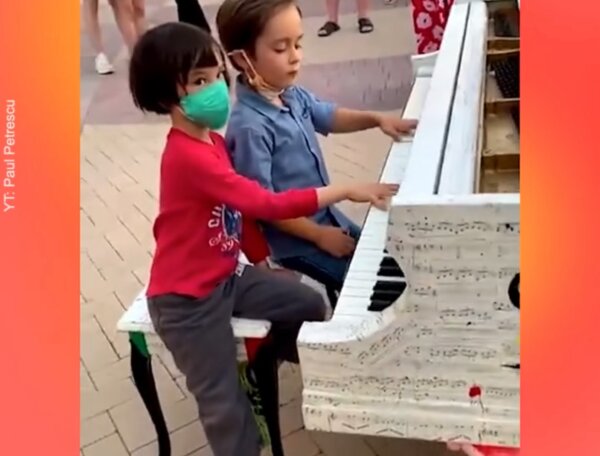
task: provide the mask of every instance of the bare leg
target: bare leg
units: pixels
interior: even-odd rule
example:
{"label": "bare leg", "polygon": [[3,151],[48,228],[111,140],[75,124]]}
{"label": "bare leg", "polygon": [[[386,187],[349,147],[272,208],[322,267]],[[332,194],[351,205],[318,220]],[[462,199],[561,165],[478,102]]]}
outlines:
{"label": "bare leg", "polygon": [[357,0],[357,6],[358,18],[365,18],[369,17],[369,14],[370,0]]}
{"label": "bare leg", "polygon": [[336,23],[338,23],[339,19],[339,10],[340,0],[326,0],[326,6],[328,18],[329,21]]}
{"label": "bare leg", "polygon": [[132,5],[133,3],[133,10],[135,27],[138,38],[144,33],[146,29],[145,18],[145,0],[133,0]]}
{"label": "bare leg", "polygon": [[374,27],[372,22],[369,17],[369,0],[357,0],[358,25],[360,33],[369,33],[373,31]]}
{"label": "bare leg", "polygon": [[115,70],[110,63],[105,53],[102,38],[98,14],[98,0],[84,0],[83,4],[84,12],[84,19],[90,40],[95,52],[95,66],[96,72],[102,75],[111,73]]}
{"label": "bare leg", "polygon": [[115,20],[125,43],[131,53],[138,37],[135,25],[132,0],[109,0],[110,4],[113,9]]}
{"label": "bare leg", "polygon": [[104,49],[98,15],[98,0],[83,0],[84,18],[85,24],[90,41],[96,55],[104,52]]}

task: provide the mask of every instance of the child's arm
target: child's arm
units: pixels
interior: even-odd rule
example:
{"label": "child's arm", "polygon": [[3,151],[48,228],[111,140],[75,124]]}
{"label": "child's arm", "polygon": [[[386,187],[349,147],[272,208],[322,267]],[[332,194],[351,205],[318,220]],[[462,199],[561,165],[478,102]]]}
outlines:
{"label": "child's arm", "polygon": [[316,245],[322,250],[335,257],[341,258],[350,255],[354,250],[356,241],[339,227],[326,226],[322,226],[314,222],[309,218],[298,218],[296,219],[276,221],[272,224],[285,233],[298,237]]}
{"label": "child's arm", "polygon": [[343,108],[337,108],[334,114],[332,128],[332,133],[348,133],[360,131],[378,127],[386,134],[396,140],[409,133],[417,127],[417,120],[407,119],[403,119],[394,115],[390,115],[381,113],[366,111],[354,110]]}
{"label": "child's arm", "polygon": [[369,129],[379,127],[381,122],[382,114],[376,112],[355,110],[343,108],[339,107],[334,113],[332,125],[332,133],[350,133]]}
{"label": "child's arm", "polygon": [[370,202],[379,207],[386,207],[387,199],[397,193],[399,186],[394,184],[375,184],[333,185],[325,187],[296,190],[295,189],[280,193],[274,193],[261,187],[258,183],[236,173],[225,161],[210,153],[199,153],[195,149],[183,148],[179,152],[182,159],[179,163],[178,172],[189,186],[191,195],[203,195],[216,202],[223,203],[251,218],[263,220],[277,220],[308,216],[323,208],[347,199],[356,202]]}
{"label": "child's arm", "polygon": [[348,133],[360,131],[378,127],[386,134],[395,140],[399,140],[401,136],[409,133],[417,126],[417,121],[410,119],[402,119],[398,116],[368,111],[353,110],[336,106],[332,103],[320,100],[312,93],[300,87],[296,87],[297,92],[304,102],[310,109],[312,121],[316,131],[323,135],[331,133]]}
{"label": "child's arm", "polygon": [[307,217],[301,217],[299,218],[285,220],[275,221],[272,224],[282,231],[286,233],[305,240],[315,244],[317,244],[319,239],[320,233],[322,227]]}

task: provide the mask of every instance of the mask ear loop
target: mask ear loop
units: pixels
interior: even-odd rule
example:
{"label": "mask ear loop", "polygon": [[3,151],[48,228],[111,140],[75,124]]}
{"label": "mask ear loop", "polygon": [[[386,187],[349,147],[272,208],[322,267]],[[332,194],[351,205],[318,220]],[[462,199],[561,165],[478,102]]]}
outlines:
{"label": "mask ear loop", "polygon": [[[248,79],[248,83],[252,86],[257,89],[265,89],[273,92],[278,95],[284,92],[276,88],[267,83],[257,72],[254,67],[244,50],[235,50],[227,54],[231,59],[235,55],[240,55],[245,62],[248,69],[245,72]],[[248,72],[253,73],[248,75]]]}
{"label": "mask ear loop", "polygon": [[189,93],[185,85],[182,85],[182,90],[183,88],[184,95],[179,98],[179,101],[176,107],[179,112],[184,115],[184,117],[188,118],[188,117],[185,112],[185,111],[182,106],[182,99],[189,95]]}

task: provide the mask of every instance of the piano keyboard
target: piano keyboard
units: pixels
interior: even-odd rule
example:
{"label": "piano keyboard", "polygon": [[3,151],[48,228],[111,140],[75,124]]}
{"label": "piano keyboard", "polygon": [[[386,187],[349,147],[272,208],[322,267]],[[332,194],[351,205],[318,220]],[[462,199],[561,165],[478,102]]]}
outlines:
{"label": "piano keyboard", "polygon": [[[368,213],[342,288],[335,310],[335,315],[350,315],[362,314],[367,311],[382,311],[393,303],[402,293],[406,286],[404,275],[396,261],[385,252],[385,245],[389,215],[389,211],[384,211],[371,207]],[[409,157],[411,142],[400,142],[393,145],[388,156],[380,181],[392,183],[400,183]]]}
{"label": "piano keyboard", "polygon": [[[385,251],[389,214],[389,210],[383,211],[371,206],[368,212],[351,262],[333,315],[357,316],[372,312],[381,312],[393,304],[405,290],[406,284],[404,274],[397,262]],[[392,145],[380,178],[380,182],[401,183],[410,154],[412,143],[412,138],[407,138]],[[417,77],[403,115],[404,118],[418,118],[429,86],[430,77]]]}

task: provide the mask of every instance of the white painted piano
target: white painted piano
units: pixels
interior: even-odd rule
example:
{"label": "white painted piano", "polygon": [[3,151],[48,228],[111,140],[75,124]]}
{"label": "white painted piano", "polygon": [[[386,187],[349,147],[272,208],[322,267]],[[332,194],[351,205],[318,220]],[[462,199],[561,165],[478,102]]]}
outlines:
{"label": "white painted piano", "polygon": [[[303,380],[303,416],[306,427],[311,430],[443,441],[458,439],[480,444],[515,447],[520,446],[519,257],[519,128],[513,114],[520,100],[500,87],[501,72],[497,63],[518,54],[519,38],[490,38],[494,20],[484,2],[457,3],[452,10],[439,53],[414,58],[414,84],[403,117],[421,119],[413,138],[393,143],[380,180],[403,184],[388,211],[370,209],[334,313],[330,321],[304,324],[298,340]],[[397,261],[405,277],[386,274],[386,264]]]}

